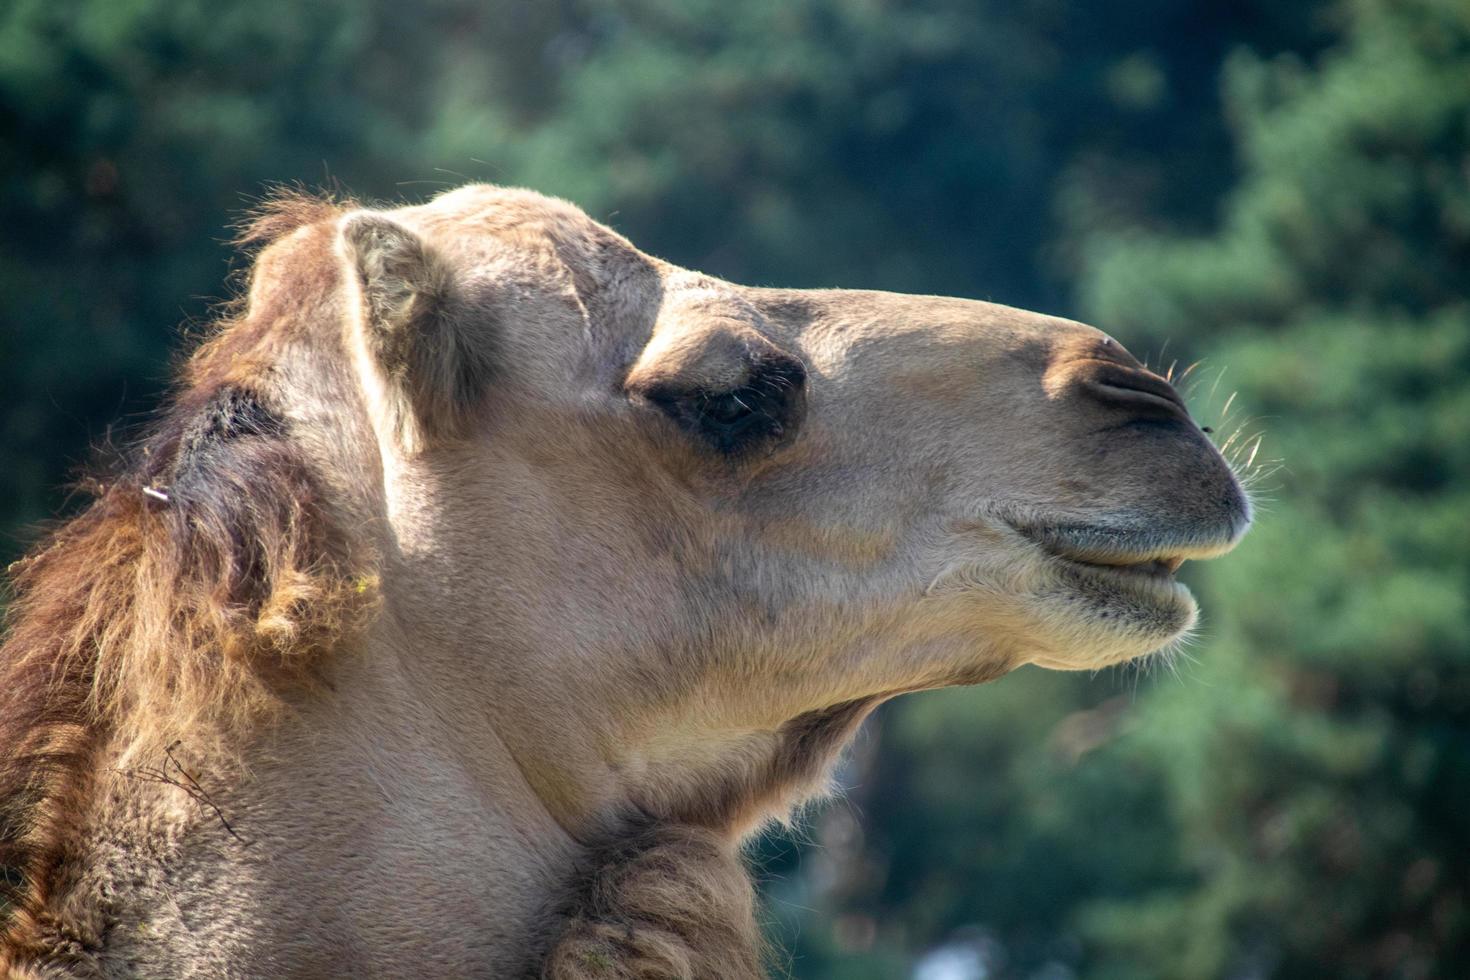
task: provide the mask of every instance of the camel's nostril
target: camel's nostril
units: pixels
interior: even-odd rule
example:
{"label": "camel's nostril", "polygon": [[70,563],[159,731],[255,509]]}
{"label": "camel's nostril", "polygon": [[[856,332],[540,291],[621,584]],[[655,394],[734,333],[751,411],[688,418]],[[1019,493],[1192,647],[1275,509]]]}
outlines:
{"label": "camel's nostril", "polygon": [[1188,410],[1181,396],[1165,379],[1145,370],[1132,369],[1112,362],[1093,362],[1093,369],[1078,376],[1080,387],[1099,400],[1127,407],[1156,407],[1188,417]]}

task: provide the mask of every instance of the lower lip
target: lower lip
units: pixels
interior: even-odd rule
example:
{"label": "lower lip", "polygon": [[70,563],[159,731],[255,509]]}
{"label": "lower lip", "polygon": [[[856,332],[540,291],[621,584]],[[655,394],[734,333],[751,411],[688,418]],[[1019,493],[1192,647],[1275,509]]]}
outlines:
{"label": "lower lip", "polygon": [[1190,601],[1190,593],[1186,586],[1176,580],[1173,573],[1161,564],[1153,562],[1135,565],[1110,565],[1085,562],[1053,555],[1053,560],[1072,573],[1086,576],[1092,579],[1129,587],[1130,591],[1147,593],[1152,596],[1166,599]]}
{"label": "lower lip", "polygon": [[1060,558],[1069,564],[1106,573],[1111,573],[1133,577],[1172,581],[1174,572],[1161,562],[1155,561],[1134,564],[1118,565],[1080,561],[1075,559]]}

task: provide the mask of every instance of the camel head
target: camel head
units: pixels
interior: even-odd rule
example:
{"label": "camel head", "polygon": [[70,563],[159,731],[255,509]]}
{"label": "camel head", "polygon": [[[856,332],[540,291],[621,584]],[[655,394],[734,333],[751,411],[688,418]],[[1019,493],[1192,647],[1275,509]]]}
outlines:
{"label": "camel head", "polygon": [[[1179,639],[1197,616],[1178,564],[1227,552],[1251,519],[1243,489],[1172,388],[1097,329],[982,302],[870,292],[751,289],[653,259],[570,205],[524,191],[468,186],[423,205],[376,211],[289,197],[264,210],[247,235],[260,243],[246,299],[186,364],[178,393],[94,502],[15,568],[0,684],[0,971],[59,977],[79,956],[155,975],[380,974],[606,976],[762,976],[759,932],[737,846],[749,831],[821,790],[838,752],[870,710],[898,693],[991,680],[1023,664],[1088,669],[1149,655]],[[395,881],[392,904],[362,881]]]}
{"label": "camel head", "polygon": [[[525,192],[474,185],[416,207],[342,213],[329,226],[351,412],[315,378],[298,380],[298,400],[328,403],[295,429],[338,480],[356,529],[381,557],[382,609],[374,634],[438,710],[505,744],[541,800],[574,835],[632,812],[743,831],[818,788],[837,750],[869,708],[898,693],[992,679],[1024,664],[1087,670],[1147,655],[1176,641],[1195,623],[1196,602],[1173,574],[1182,562],[1226,553],[1249,526],[1250,507],[1239,483],[1172,387],[1101,331],[1073,322],[978,301],[857,291],[747,288],[688,271],[647,255],[570,205]],[[252,307],[301,272],[316,229],[288,236],[265,251],[256,270]]]}

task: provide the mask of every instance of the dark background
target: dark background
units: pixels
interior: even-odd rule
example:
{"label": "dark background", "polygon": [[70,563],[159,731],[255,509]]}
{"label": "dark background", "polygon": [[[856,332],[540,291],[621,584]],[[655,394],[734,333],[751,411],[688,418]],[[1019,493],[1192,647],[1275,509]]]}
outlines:
{"label": "dark background", "polygon": [[752,285],[858,286],[981,297],[1094,321],[1159,366],[1193,364],[1192,407],[1249,470],[1261,499],[1258,527],[1231,559],[1188,571],[1208,616],[1197,644],[1176,663],[1077,676],[1024,671],[986,688],[909,697],[880,715],[845,770],[846,795],[757,849],[771,931],[801,978],[1457,977],[1470,975],[1470,172],[1470,5],[1460,0],[1143,0],[1119,5],[1066,0],[598,0],[383,3],[282,0],[9,0],[0,12],[0,551],[17,557],[41,520],[67,511],[62,485],[114,422],[141,419],[168,382],[170,353],[229,291],[228,222],[272,181],[334,186],[383,201],[418,200],[469,179],[526,185],[569,197],[655,254]]}

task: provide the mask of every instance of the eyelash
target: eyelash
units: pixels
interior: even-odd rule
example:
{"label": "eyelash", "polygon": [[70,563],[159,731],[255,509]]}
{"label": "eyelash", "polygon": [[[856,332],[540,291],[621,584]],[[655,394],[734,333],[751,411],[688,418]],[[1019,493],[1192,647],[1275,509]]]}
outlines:
{"label": "eyelash", "polygon": [[804,370],[798,365],[764,371],[747,384],[729,391],[649,392],[646,397],[676,422],[724,455],[733,456],[759,445],[766,445],[787,436],[799,422],[799,402],[805,378]]}
{"label": "eyelash", "polygon": [[755,393],[746,386],[729,392],[707,394],[700,407],[701,416],[723,425],[734,425],[755,413],[754,405],[756,401]]}

